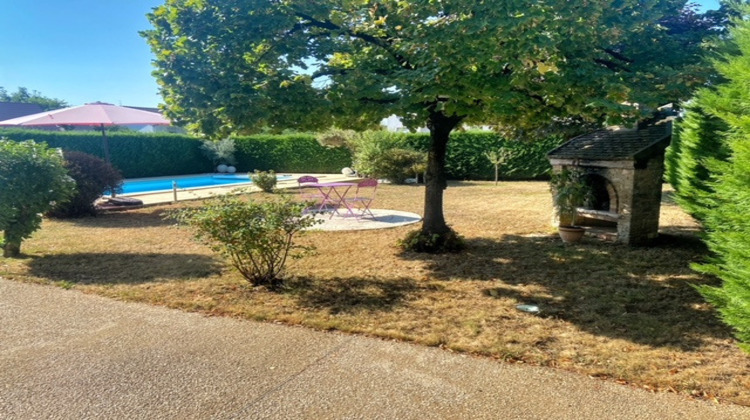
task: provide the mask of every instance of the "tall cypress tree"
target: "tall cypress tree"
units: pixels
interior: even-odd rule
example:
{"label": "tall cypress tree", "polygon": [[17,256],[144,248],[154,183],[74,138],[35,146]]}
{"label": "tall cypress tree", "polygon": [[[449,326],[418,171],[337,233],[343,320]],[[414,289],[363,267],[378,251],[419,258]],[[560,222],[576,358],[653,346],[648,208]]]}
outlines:
{"label": "tall cypress tree", "polygon": [[701,90],[685,108],[685,117],[676,124],[672,142],[665,157],[666,169],[665,176],[674,189],[676,200],[681,207],[702,223],[711,205],[710,197],[713,192],[713,188],[710,182],[711,173],[706,165],[712,159],[724,161],[730,156],[726,143],[727,124],[721,119],[705,110],[712,108],[715,94],[708,90]]}
{"label": "tall cypress tree", "polygon": [[[727,81],[717,87],[712,99],[713,105],[707,111],[727,123],[726,146],[730,157],[725,161],[713,159],[706,163],[708,170],[714,174],[710,186],[713,190],[709,197],[711,201],[704,220],[707,233],[707,242],[714,255],[710,263],[695,267],[723,279],[720,287],[700,287],[702,294],[716,306],[723,320],[734,329],[743,349],[750,353],[750,89],[750,71],[750,22],[741,18],[735,21],[735,26],[729,31],[739,53],[716,62],[715,67]],[[745,19],[750,15],[750,7],[744,6],[740,10]]]}

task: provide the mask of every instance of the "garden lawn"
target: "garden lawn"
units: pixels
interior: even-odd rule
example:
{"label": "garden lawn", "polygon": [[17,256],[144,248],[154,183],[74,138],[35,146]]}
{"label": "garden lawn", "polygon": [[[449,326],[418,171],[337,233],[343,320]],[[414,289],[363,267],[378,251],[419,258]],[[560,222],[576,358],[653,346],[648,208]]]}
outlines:
{"label": "garden lawn", "polygon": [[[0,276],[15,280],[50,284],[123,300],[155,304],[209,314],[302,325],[323,330],[335,330],[406,341],[518,363],[552,367],[643,388],[750,405],[750,357],[739,350],[729,331],[692,286],[696,284],[717,284],[715,279],[690,271],[689,264],[706,256],[707,250],[697,238],[696,224],[665,195],[661,219],[662,235],[654,247],[633,248],[588,238],[576,245],[563,245],[551,228],[551,197],[545,182],[453,182],[445,192],[445,219],[467,240],[468,250],[456,255],[426,255],[402,252],[396,243],[418,224],[389,230],[306,233],[299,241],[317,246],[316,255],[288,262],[288,280],[281,290],[253,288],[206,247],[192,241],[191,232],[163,218],[163,213],[176,206],[163,206],[76,220],[45,220],[42,230],[23,244],[24,259],[0,259]],[[424,187],[380,185],[375,207],[421,213]],[[538,316],[515,309],[518,304],[536,304],[542,309]],[[252,199],[267,199],[267,194],[256,194]]]}

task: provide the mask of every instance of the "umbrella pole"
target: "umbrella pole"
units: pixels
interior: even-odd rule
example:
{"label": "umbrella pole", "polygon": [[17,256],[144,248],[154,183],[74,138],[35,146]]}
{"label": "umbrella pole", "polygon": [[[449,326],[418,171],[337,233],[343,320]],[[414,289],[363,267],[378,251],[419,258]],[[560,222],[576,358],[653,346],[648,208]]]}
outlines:
{"label": "umbrella pole", "polygon": [[104,124],[101,124],[101,129],[103,137],[103,146],[105,159],[107,163],[111,163],[109,145],[108,140],[104,126]]}

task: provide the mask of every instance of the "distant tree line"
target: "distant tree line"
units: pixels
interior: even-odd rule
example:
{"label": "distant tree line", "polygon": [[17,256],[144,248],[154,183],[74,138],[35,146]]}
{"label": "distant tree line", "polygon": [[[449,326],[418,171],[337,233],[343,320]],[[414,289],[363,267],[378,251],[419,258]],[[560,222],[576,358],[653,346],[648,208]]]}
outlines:
{"label": "distant tree line", "polygon": [[0,102],[32,103],[40,105],[44,111],[58,109],[66,107],[70,105],[65,101],[60,99],[47,97],[35,90],[30,91],[24,87],[19,87],[14,93],[8,93],[5,87],[0,86]]}

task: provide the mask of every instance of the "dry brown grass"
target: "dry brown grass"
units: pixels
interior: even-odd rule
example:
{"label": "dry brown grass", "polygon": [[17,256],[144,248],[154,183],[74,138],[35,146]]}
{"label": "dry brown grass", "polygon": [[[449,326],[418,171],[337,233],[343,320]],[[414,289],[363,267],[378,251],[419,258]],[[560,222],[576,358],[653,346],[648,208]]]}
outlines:
{"label": "dry brown grass", "polygon": [[[288,263],[288,280],[283,290],[253,289],[205,247],[193,242],[189,233],[160,218],[169,205],[75,221],[45,221],[43,229],[23,245],[26,258],[0,262],[0,276],[58,285],[125,300],[145,302],[210,314],[280,322],[399,339],[516,362],[554,367],[642,387],[750,405],[750,358],[737,349],[735,340],[691,285],[716,282],[690,270],[689,262],[699,260],[708,252],[695,235],[696,225],[666,197],[662,212],[663,235],[655,247],[632,248],[587,238],[576,246],[563,246],[550,227],[550,197],[545,182],[515,182],[509,183],[453,182],[445,194],[446,219],[468,241],[468,251],[455,255],[424,255],[401,252],[395,242],[416,226],[388,230],[348,232],[310,232],[300,240],[318,247],[317,255]],[[424,188],[417,186],[384,186],[380,188],[377,206],[421,213]],[[535,303],[543,309],[540,315],[527,314],[514,308],[520,303]]]}

